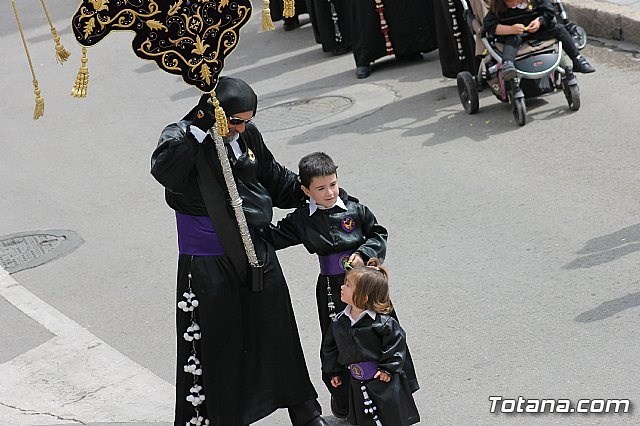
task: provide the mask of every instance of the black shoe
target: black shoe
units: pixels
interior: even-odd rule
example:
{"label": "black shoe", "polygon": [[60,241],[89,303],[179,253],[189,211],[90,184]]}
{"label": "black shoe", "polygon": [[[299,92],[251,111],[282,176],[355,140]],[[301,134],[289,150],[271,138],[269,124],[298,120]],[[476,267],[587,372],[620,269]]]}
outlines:
{"label": "black shoe", "polygon": [[338,45],[337,47],[333,49],[333,54],[337,56],[342,55],[347,53],[351,50],[349,46],[347,46],[340,44],[342,45]]}
{"label": "black shoe", "polygon": [[594,67],[591,64],[590,66],[589,62],[581,55],[574,59],[573,60],[573,70],[574,72],[585,73],[592,73],[596,71]]}
{"label": "black shoe", "polygon": [[295,29],[301,26],[300,22],[299,21],[298,16],[293,16],[295,17],[287,18],[283,18],[284,21],[283,26],[284,31],[290,31]]}
{"label": "black shoe", "polygon": [[367,78],[371,73],[371,69],[369,65],[365,65],[363,66],[357,66],[356,73],[357,78],[360,79]]}
{"label": "black shoe", "polygon": [[336,399],[332,396],[331,397],[331,411],[335,418],[343,419],[348,416],[348,406],[345,408],[339,407]]}
{"label": "black shoe", "polygon": [[320,415],[304,425],[305,426],[329,426],[329,425]]}
{"label": "black shoe", "polygon": [[504,61],[502,64],[502,73],[503,79],[504,81],[508,81],[513,80],[516,76],[517,78],[517,71],[512,61]]}

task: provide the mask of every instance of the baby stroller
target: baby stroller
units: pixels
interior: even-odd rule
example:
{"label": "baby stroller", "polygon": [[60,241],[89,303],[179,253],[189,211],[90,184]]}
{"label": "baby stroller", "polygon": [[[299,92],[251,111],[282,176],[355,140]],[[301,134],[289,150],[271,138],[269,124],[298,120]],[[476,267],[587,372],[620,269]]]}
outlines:
{"label": "baby stroller", "polygon": [[553,2],[556,9],[556,19],[565,26],[565,27],[574,40],[577,47],[580,51],[586,46],[587,40],[587,34],[583,27],[579,26],[573,22],[568,19],[568,15],[561,0],[556,0]]}
{"label": "baby stroller", "polygon": [[580,94],[577,79],[573,72],[572,67],[563,65],[563,56],[562,43],[556,39],[542,41],[528,40],[523,43],[518,52],[515,63],[518,76],[507,83],[502,76],[502,60],[500,50],[500,44],[481,36],[482,20],[489,8],[484,0],[459,0],[463,5],[465,19],[476,40],[476,55],[481,58],[479,67],[475,75],[466,70],[458,73],[457,78],[458,91],[462,105],[468,114],[475,114],[479,109],[479,92],[487,85],[500,101],[511,104],[514,120],[520,126],[526,125],[527,115],[525,99],[537,97],[561,89],[571,110],[576,112],[580,107]]}

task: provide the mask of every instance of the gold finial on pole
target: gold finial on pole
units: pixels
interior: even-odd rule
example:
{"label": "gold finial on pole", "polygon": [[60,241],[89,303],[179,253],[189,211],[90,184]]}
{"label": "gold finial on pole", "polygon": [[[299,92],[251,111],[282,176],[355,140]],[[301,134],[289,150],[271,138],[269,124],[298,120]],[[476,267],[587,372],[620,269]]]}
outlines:
{"label": "gold finial on pole", "polygon": [[226,115],[217,98],[216,97],[215,91],[214,89],[211,93],[212,102],[214,106],[215,110],[215,114],[216,126],[217,131],[220,136],[226,136],[229,132],[228,124]]}

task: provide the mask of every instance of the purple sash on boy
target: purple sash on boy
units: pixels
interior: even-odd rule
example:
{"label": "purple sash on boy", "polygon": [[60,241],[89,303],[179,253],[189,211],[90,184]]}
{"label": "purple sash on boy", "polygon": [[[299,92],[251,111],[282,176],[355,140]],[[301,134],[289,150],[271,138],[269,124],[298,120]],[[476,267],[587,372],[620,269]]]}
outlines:
{"label": "purple sash on boy", "polygon": [[342,252],[324,256],[318,255],[319,262],[320,266],[320,271],[321,275],[340,275],[345,273],[344,264],[349,258],[353,253],[355,251],[346,251]]}

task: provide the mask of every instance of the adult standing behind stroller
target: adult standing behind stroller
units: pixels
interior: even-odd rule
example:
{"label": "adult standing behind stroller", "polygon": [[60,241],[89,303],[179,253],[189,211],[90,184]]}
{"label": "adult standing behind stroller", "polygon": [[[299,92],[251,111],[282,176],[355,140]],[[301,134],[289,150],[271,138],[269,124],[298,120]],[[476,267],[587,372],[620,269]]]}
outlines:
{"label": "adult standing behind stroller", "polygon": [[517,72],[514,63],[519,48],[523,41],[528,39],[539,40],[544,40],[555,38],[562,42],[563,49],[573,61],[573,71],[583,73],[590,73],[595,72],[595,68],[581,55],[572,38],[563,25],[557,23],[555,19],[556,10],[549,0],[492,0],[489,11],[483,20],[483,31],[504,44],[502,55],[503,80],[511,80],[517,76]]}
{"label": "adult standing behind stroller", "polygon": [[400,60],[422,60],[421,53],[433,51],[438,47],[434,21],[434,12],[432,0],[348,0],[351,38],[352,48],[356,64],[356,78],[367,78],[371,72],[371,65],[376,59],[393,54]]}

